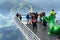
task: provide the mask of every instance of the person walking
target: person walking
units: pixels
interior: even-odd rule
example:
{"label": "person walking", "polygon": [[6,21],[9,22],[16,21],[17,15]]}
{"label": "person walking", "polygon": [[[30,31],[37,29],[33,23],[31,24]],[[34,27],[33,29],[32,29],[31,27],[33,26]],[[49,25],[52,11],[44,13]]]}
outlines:
{"label": "person walking", "polygon": [[26,15],[27,20],[27,24],[29,24],[29,14]]}
{"label": "person walking", "polygon": [[42,12],[43,18],[43,25],[46,29],[47,25],[47,23],[45,19],[44,20],[45,14],[45,12]]}
{"label": "person walking", "polygon": [[20,13],[19,15],[19,19],[22,20],[22,17]]}
{"label": "person walking", "polygon": [[55,15],[55,12],[52,8],[52,12],[51,10],[50,15]]}
{"label": "person walking", "polygon": [[31,11],[29,14],[29,24],[32,24],[31,19],[32,19],[31,15]]}
{"label": "person walking", "polygon": [[40,23],[42,23],[42,13],[40,13],[39,16],[40,19]]}
{"label": "person walking", "polygon": [[36,11],[35,17],[38,23],[38,13]]}
{"label": "person walking", "polygon": [[18,14],[17,12],[16,17],[19,17],[19,13]]}
{"label": "person walking", "polygon": [[32,20],[33,30],[35,26],[36,30],[37,29],[37,25],[35,17],[34,16]]}

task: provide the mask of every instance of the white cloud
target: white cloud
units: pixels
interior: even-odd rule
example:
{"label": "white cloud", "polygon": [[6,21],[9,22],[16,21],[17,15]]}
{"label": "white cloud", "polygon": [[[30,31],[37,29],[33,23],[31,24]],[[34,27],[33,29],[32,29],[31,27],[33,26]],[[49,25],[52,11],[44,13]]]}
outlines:
{"label": "white cloud", "polygon": [[0,24],[0,28],[2,28],[4,26]]}
{"label": "white cloud", "polygon": [[5,19],[9,19],[9,17],[4,16],[0,14],[0,17],[3,21]]}
{"label": "white cloud", "polygon": [[0,28],[7,27],[11,26],[13,24],[13,20],[10,20],[8,16],[7,17],[0,14],[0,19],[1,17],[0,21],[4,20],[6,23],[7,24],[0,24]]}
{"label": "white cloud", "polygon": [[7,16],[12,16],[14,12],[12,8],[11,7],[10,14]]}
{"label": "white cloud", "polygon": [[0,0],[0,4],[6,1],[7,0]]}
{"label": "white cloud", "polygon": [[0,33],[0,39],[4,36],[3,33]]}
{"label": "white cloud", "polygon": [[24,7],[24,3],[19,3],[21,4],[17,4],[20,6],[17,10],[18,12]]}
{"label": "white cloud", "polygon": [[29,12],[33,12],[33,9],[31,4],[30,7]]}

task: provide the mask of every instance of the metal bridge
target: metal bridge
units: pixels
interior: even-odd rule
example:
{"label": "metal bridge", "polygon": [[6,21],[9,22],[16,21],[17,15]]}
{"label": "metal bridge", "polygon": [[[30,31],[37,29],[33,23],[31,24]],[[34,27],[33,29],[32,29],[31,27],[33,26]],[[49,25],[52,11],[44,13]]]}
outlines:
{"label": "metal bridge", "polygon": [[[18,27],[23,34],[27,39],[28,40],[57,40],[57,37],[59,36],[55,35],[49,35],[47,34],[48,30],[45,28],[44,27],[41,23],[37,23],[37,29],[34,29],[34,31],[32,25],[26,25],[22,23],[19,19],[19,18],[16,17],[14,20],[15,20],[15,22],[18,26]],[[60,21],[56,21],[58,22]],[[60,23],[58,23],[58,24],[59,24]]]}

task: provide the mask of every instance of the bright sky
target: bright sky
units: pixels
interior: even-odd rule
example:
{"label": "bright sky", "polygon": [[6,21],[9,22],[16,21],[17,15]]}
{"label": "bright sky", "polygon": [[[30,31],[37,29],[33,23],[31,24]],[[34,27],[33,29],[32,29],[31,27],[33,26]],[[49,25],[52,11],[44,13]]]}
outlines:
{"label": "bright sky", "polygon": [[22,1],[25,1],[32,4],[33,5],[38,6],[36,7],[49,11],[47,10],[55,9],[56,11],[60,11],[60,7],[59,3],[60,5],[60,0],[0,0],[0,5],[6,1],[10,1],[14,3]]}
{"label": "bright sky", "polygon": [[[60,5],[60,0],[0,0],[0,24],[2,20],[6,21],[7,20],[10,21],[10,17],[11,18],[13,18],[15,14],[15,11],[21,11],[22,8],[23,12],[27,11],[27,9],[31,11],[31,10],[35,10],[33,11],[38,10],[39,12],[42,11],[46,11],[48,13],[49,12],[53,9],[58,13],[60,13],[60,7],[59,3]],[[59,19],[60,21],[59,17],[60,19],[60,14],[57,14],[57,19]],[[1,23],[0,25],[1,27]],[[2,12],[2,13],[1,14],[1,12]],[[49,14],[47,14],[47,15],[48,15]],[[11,22],[9,22],[9,23],[10,23]],[[9,20],[8,20],[8,19],[9,19]]]}

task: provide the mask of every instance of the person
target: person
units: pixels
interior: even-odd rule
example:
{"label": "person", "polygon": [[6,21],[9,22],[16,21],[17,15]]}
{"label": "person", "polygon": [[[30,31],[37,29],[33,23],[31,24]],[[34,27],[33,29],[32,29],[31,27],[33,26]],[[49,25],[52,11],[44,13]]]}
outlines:
{"label": "person", "polygon": [[50,13],[50,17],[49,15],[50,19],[54,18],[55,20],[56,16],[56,14],[53,9]]}
{"label": "person", "polygon": [[53,9],[52,10],[50,13],[50,15],[55,15],[55,13]]}
{"label": "person", "polygon": [[18,14],[17,12],[16,17],[19,17],[19,13]]}
{"label": "person", "polygon": [[36,11],[35,17],[37,21],[38,19],[38,13]]}
{"label": "person", "polygon": [[22,20],[22,17],[20,13],[19,15],[19,19]]}
{"label": "person", "polygon": [[31,11],[29,14],[29,24],[31,24]]}
{"label": "person", "polygon": [[57,40],[60,40],[60,36],[59,36]]}
{"label": "person", "polygon": [[42,12],[43,18],[43,26],[46,27],[47,27],[47,23],[44,18],[45,16],[45,12]]}
{"label": "person", "polygon": [[42,13],[39,14],[40,19],[40,23],[42,23]]}
{"label": "person", "polygon": [[35,18],[35,13],[33,11],[32,16],[32,20],[34,16]]}
{"label": "person", "polygon": [[32,12],[31,17],[31,23],[32,25],[32,20],[34,16],[35,18],[34,12]]}
{"label": "person", "polygon": [[29,24],[29,14],[26,15],[27,20],[27,24]]}
{"label": "person", "polygon": [[36,30],[37,29],[37,25],[35,17],[34,16],[32,20],[33,30],[35,26]]}

